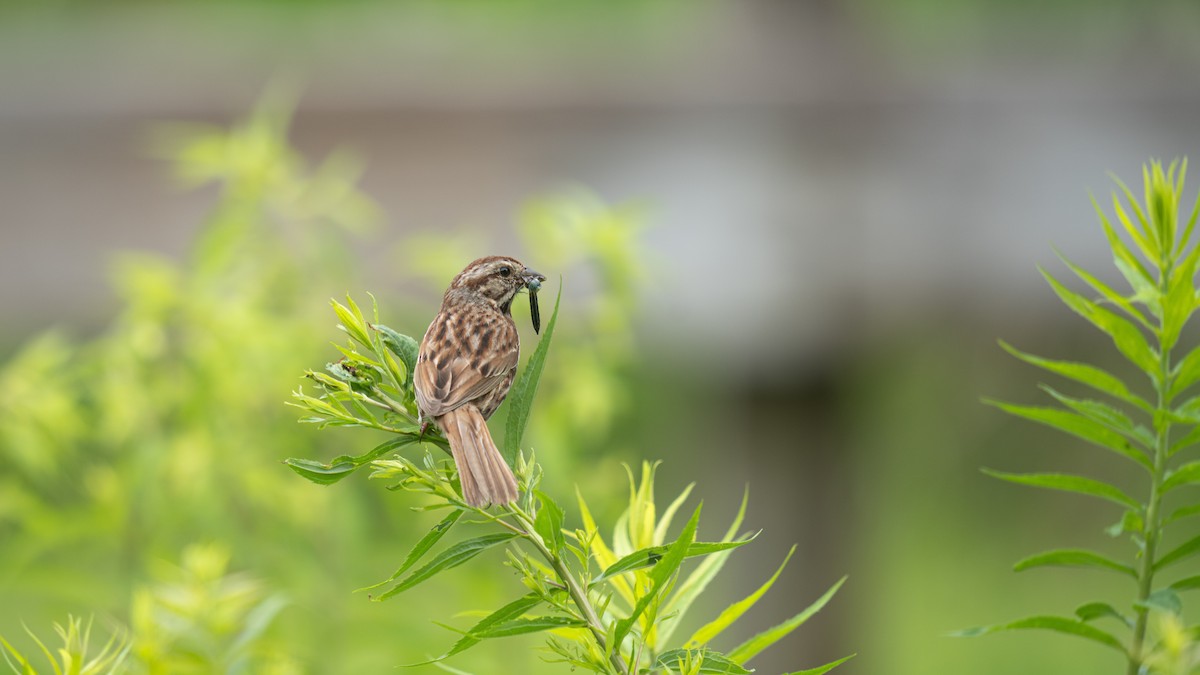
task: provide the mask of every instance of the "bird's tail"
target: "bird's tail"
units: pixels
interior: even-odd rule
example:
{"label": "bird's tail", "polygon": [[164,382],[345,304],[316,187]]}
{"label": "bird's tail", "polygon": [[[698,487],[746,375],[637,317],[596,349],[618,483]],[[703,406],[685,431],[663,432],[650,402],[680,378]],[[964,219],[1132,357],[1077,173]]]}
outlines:
{"label": "bird's tail", "polygon": [[449,441],[452,453],[460,478],[464,500],[472,506],[479,507],[512,503],[517,500],[517,485],[514,475],[505,462],[494,442],[482,414],[475,405],[466,404],[447,413],[438,419],[439,426]]}

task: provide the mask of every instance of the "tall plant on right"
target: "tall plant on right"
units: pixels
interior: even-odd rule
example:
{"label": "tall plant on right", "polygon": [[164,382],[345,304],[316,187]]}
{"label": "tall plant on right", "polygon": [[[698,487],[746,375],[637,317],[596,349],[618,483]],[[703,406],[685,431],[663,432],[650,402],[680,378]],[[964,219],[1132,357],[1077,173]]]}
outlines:
{"label": "tall plant on right", "polygon": [[1081,494],[1112,502],[1121,508],[1121,517],[1107,532],[1114,537],[1127,535],[1133,544],[1125,558],[1115,559],[1090,550],[1067,548],[1041,552],[1017,562],[1015,571],[1052,566],[1096,569],[1128,577],[1134,582],[1134,594],[1124,606],[1096,601],[1079,606],[1072,616],[1032,616],[1008,623],[961,631],[963,637],[1019,629],[1045,629],[1081,637],[1119,652],[1126,663],[1126,673],[1199,673],[1194,642],[1200,628],[1183,624],[1181,591],[1200,588],[1200,575],[1179,577],[1180,564],[1200,554],[1200,536],[1180,538],[1176,526],[1186,518],[1200,514],[1200,503],[1182,487],[1200,483],[1200,461],[1186,458],[1200,440],[1200,396],[1188,393],[1200,380],[1200,348],[1185,349],[1180,343],[1184,327],[1200,305],[1196,279],[1200,248],[1191,240],[1200,206],[1198,200],[1185,224],[1180,223],[1179,210],[1187,163],[1174,161],[1166,169],[1157,161],[1143,168],[1144,191],[1141,203],[1119,179],[1111,202],[1118,228],[1099,205],[1095,204],[1118,269],[1130,288],[1118,291],[1064,258],[1064,263],[1094,293],[1091,297],[1072,290],[1048,273],[1042,272],[1062,302],[1112,339],[1119,353],[1146,376],[1129,382],[1091,364],[1036,357],[1002,342],[1001,346],[1019,359],[1104,395],[1102,400],[1078,397],[1041,385],[1056,405],[1045,407],[988,401],[1003,411],[1055,428],[1127,458],[1139,488],[1132,492],[1090,477],[1061,473],[1009,473],[985,470],[991,476],[1019,484]]}

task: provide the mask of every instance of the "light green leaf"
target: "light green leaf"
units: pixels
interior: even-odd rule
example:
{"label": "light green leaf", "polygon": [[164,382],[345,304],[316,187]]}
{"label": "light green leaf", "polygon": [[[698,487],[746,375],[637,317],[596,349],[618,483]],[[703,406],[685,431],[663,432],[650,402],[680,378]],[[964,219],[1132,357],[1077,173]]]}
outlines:
{"label": "light green leaf", "polygon": [[413,374],[415,370],[419,347],[418,341],[412,337],[398,332],[382,324],[375,324],[371,326],[378,333],[385,347],[403,363],[406,375],[404,384],[411,386]]}
{"label": "light green leaf", "polygon": [[793,545],[776,571],[769,579],[750,595],[726,608],[718,617],[696,631],[688,641],[688,646],[697,646],[706,644],[716,637],[726,628],[732,624],[754,605],[771,587],[781,573],[797,547]]}
{"label": "light green leaf", "polygon": [[677,540],[668,547],[665,553],[656,563],[650,574],[650,588],[638,599],[629,616],[616,622],[613,639],[609,649],[618,649],[636,622],[649,606],[667,586],[670,579],[680,567],[693,543],[698,524],[701,509],[699,505]]}
{"label": "light green leaf", "polygon": [[358,589],[356,592],[373,590],[398,578],[417,562],[448,532],[461,516],[463,512],[459,510],[454,510],[430,529],[414,546],[408,553],[398,569],[387,579],[374,585]]}
{"label": "light green leaf", "polygon": [[1061,393],[1046,385],[1042,385],[1041,389],[1049,394],[1059,402],[1081,415],[1125,436],[1147,449],[1153,447],[1155,442],[1154,434],[1144,427],[1136,426],[1130,418],[1123,412],[1109,405],[1099,401],[1072,398]]}
{"label": "light green leaf", "polygon": [[502,454],[509,465],[513,466],[520,451],[520,445],[540,379],[555,328],[561,297],[562,287],[560,283],[554,309],[546,326],[545,332],[521,374],[516,380],[508,395],[509,410],[505,434],[505,443]]}
{"label": "light green leaf", "polygon": [[675,514],[680,507],[686,500],[695,485],[694,482],[688,484],[679,495],[668,507],[660,518],[654,533],[654,541],[664,541],[668,530]]}
{"label": "light green leaf", "polygon": [[1119,639],[1109,633],[1084,622],[1069,618],[1053,616],[1033,616],[1008,623],[967,629],[950,633],[955,637],[975,637],[1004,631],[1021,630],[1048,630],[1078,636],[1105,645],[1126,654],[1126,649]]}
{"label": "light green leaf", "polygon": [[1197,444],[1200,443],[1200,423],[1183,436],[1174,441],[1168,449],[1168,457],[1171,457],[1180,451]]}
{"label": "light green leaf", "polygon": [[1169,391],[1171,399],[1186,390],[1200,380],[1200,347],[1196,347],[1187,353],[1172,370],[1172,383]]}
{"label": "light green leaf", "polygon": [[994,478],[1024,485],[1071,492],[1093,496],[1136,509],[1141,507],[1141,504],[1115,486],[1096,480],[1076,475],[1047,473],[1035,474],[1018,474],[1001,472],[985,468],[981,471]]}
{"label": "light green leaf", "polygon": [[565,539],[562,531],[564,514],[562,510],[556,502],[540,490],[536,490],[535,494],[540,501],[540,505],[534,523],[535,529],[550,550],[557,556],[565,547]]}
{"label": "light green leaf", "polygon": [[1171,584],[1169,588],[1177,591],[1193,590],[1200,589],[1200,574],[1182,579]]}
{"label": "light green leaf", "polygon": [[758,634],[744,642],[729,653],[730,659],[743,664],[790,633],[804,623],[826,605],[847,579],[843,577],[812,604],[788,620],[768,630]]}
{"label": "light green leaf", "polygon": [[413,587],[441,572],[459,566],[488,549],[510,540],[517,535],[510,533],[498,533],[478,537],[461,542],[445,550],[424,566],[414,572],[388,591],[373,599],[377,601],[385,600]]}
{"label": "light green leaf", "polygon": [[1152,330],[1152,326],[1142,313],[1128,300],[1085,270],[1075,265],[1064,256],[1056,251],[1061,261],[1079,277],[1103,296],[1107,300],[1123,310],[1132,318],[1145,327]]}
{"label": "light green leaf", "polygon": [[1200,552],[1200,534],[1182,544],[1163,556],[1154,563],[1154,570],[1156,571],[1179,561],[1195,555]]}
{"label": "light green leaf", "polygon": [[1120,379],[1103,370],[1088,364],[1074,362],[1046,359],[1023,352],[1000,340],[1000,346],[1014,356],[1030,364],[1076,381],[1148,411],[1153,410],[1153,406],[1142,398],[1132,393]]}
{"label": "light green leaf", "polygon": [[1149,472],[1153,472],[1153,462],[1121,435],[1085,417],[1074,413],[1053,408],[1009,404],[991,400],[984,400],[988,404],[993,405],[1008,413],[1050,426],[1098,445],[1111,450],[1136,462]]}
{"label": "light green leaf", "polygon": [[1185,464],[1168,473],[1160,488],[1163,493],[1183,485],[1200,483],[1200,461],[1194,461]]}
{"label": "light green leaf", "polygon": [[1151,375],[1158,370],[1159,356],[1149,346],[1143,333],[1128,321],[1063,286],[1051,275],[1043,271],[1044,276],[1065,304],[1111,337],[1119,351],[1129,360],[1144,372]]}
{"label": "light green leaf", "polygon": [[1091,551],[1079,549],[1058,549],[1033,555],[1018,562],[1014,566],[1014,571],[1022,571],[1038,567],[1053,566],[1078,567],[1116,571],[1136,579],[1138,575],[1134,568],[1114,561],[1100,554]]}
{"label": "light green leaf", "polygon": [[798,671],[787,675],[824,675],[838,666],[848,661],[856,656],[856,654],[852,654],[827,664],[815,668]]}
{"label": "light green leaf", "polygon": [[1200,503],[1187,506],[1181,507],[1172,512],[1163,522],[1164,526],[1178,520],[1200,514]]}
{"label": "light green leaf", "polygon": [[370,338],[367,333],[366,324],[361,312],[351,297],[347,295],[347,307],[341,304],[335,300],[331,299],[331,303],[340,322],[339,328],[346,332],[350,337],[363,346],[369,349],[372,347]]}

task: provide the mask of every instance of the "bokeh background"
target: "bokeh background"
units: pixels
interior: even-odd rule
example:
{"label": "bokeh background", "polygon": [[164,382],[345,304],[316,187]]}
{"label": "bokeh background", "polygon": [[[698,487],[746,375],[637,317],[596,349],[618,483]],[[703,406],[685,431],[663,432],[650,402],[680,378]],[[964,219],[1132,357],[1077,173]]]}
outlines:
{"label": "bokeh background", "polygon": [[[796,542],[799,550],[773,592],[741,626],[743,636],[789,617],[845,573],[851,579],[825,611],[755,663],[761,673],[801,670],[857,651],[845,675],[1116,673],[1115,659],[1085,642],[1031,633],[965,641],[944,637],[949,630],[1036,613],[1068,613],[1085,599],[1127,597],[1118,581],[1050,569],[1013,575],[1011,562],[1053,544],[1128,552],[1100,532],[1116,517],[1074,497],[1039,494],[985,478],[977,469],[1080,470],[1121,481],[1119,462],[980,405],[980,396],[1034,402],[1039,373],[1002,354],[997,336],[1041,355],[1092,359],[1127,375],[1108,342],[1059,305],[1035,268],[1061,269],[1053,248],[1107,278],[1108,252],[1087,193],[1107,199],[1109,170],[1136,184],[1143,160],[1196,154],[1200,128],[1200,10],[1193,2],[932,0],[766,0],[339,2],[54,2],[0,4],[0,635],[28,648],[21,622],[44,635],[70,612],[155,637],[138,647],[173,671],[379,673],[437,652],[454,637],[431,622],[501,603],[519,590],[499,559],[458,569],[396,601],[375,604],[351,590],[385,578],[432,519],[362,476],[330,490],[305,483],[279,463],[287,456],[326,458],[371,446],[365,434],[300,426],[284,402],[304,371],[336,358],[330,296],[376,294],[386,324],[419,336],[451,274],[476,255],[509,251],[565,285],[561,323],[529,437],[558,492],[578,484],[610,522],[621,507],[625,463],[662,458],[658,489],[665,499],[695,480],[711,537],[721,533],[749,484],[748,524],[765,532],[732,560],[691,621],[701,621],[758,586]],[[454,665],[470,672],[557,672],[517,645],[501,642],[464,654]]]}

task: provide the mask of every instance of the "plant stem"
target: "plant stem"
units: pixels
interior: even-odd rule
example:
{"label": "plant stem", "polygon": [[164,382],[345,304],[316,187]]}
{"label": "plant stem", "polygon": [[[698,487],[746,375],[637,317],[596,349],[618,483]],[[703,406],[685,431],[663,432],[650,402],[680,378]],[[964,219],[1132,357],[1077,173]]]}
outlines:
{"label": "plant stem", "polygon": [[[560,557],[548,549],[535,530],[530,517],[517,507],[513,505],[510,509],[522,525],[523,533],[528,540],[534,544],[541,554],[550,564],[564,583],[572,599],[582,614],[601,652],[607,651],[604,626],[591,603],[585,590]],[[619,644],[609,654],[610,661],[619,675],[629,675],[629,668],[620,654]]]}
{"label": "plant stem", "polygon": [[[1160,356],[1159,371],[1156,381],[1157,405],[1154,416],[1155,442],[1151,488],[1144,523],[1145,540],[1138,586],[1137,604],[1141,606],[1136,609],[1137,617],[1130,648],[1127,675],[1137,675],[1145,660],[1144,647],[1149,611],[1144,605],[1153,590],[1153,579],[1157,545],[1160,534],[1159,515],[1161,496],[1161,486],[1166,466],[1171,425],[1167,414],[1169,410],[1171,381],[1170,349],[1163,347]],[[1160,266],[1159,296],[1165,300],[1168,296],[1173,263],[1169,260]],[[1160,316],[1158,335],[1161,348],[1165,318]]]}

